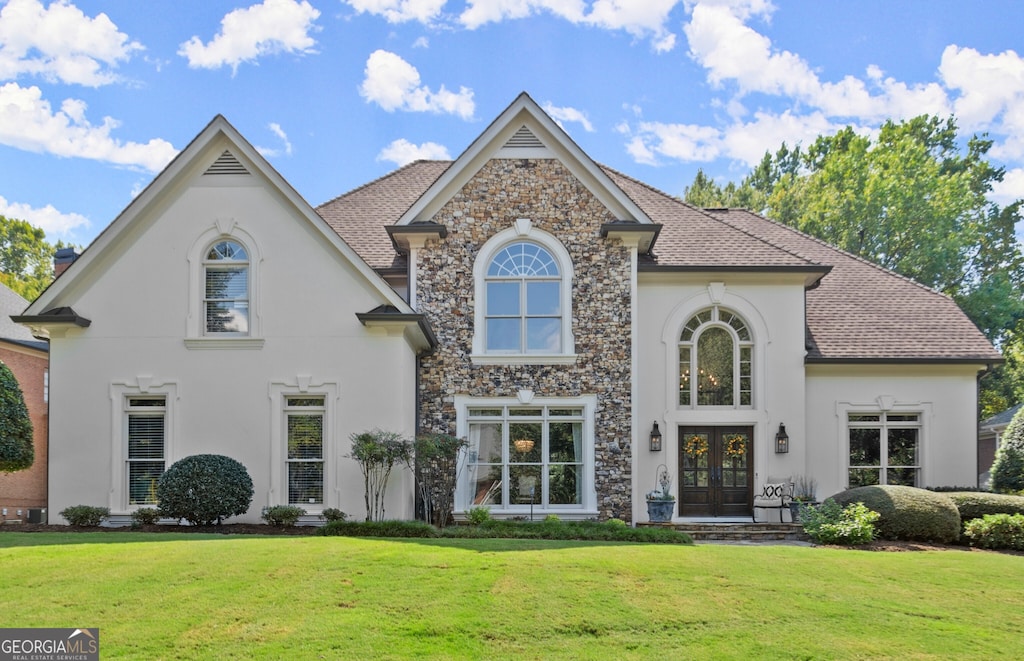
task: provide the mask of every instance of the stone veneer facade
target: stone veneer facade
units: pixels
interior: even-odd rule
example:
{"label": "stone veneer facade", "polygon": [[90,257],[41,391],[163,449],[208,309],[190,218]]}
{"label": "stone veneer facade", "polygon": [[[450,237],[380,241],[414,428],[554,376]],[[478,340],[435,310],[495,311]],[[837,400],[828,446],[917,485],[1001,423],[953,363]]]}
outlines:
{"label": "stone veneer facade", "polygon": [[[420,252],[417,267],[417,309],[427,317],[438,338],[438,351],[421,361],[419,380],[419,423],[422,430],[452,434],[456,432],[455,396],[490,397],[515,397],[518,390],[530,389],[539,397],[575,397],[587,394],[597,395],[595,430],[595,481],[599,518],[631,519],[631,415],[631,251],[619,241],[600,237],[601,224],[617,220],[559,161],[552,159],[492,159],[431,219],[447,228],[447,238],[429,242]],[[572,324],[577,362],[571,365],[472,365],[474,290],[472,277],[475,258],[483,244],[497,233],[510,228],[518,218],[528,218],[534,226],[558,238],[570,254],[574,271],[572,286]]]}

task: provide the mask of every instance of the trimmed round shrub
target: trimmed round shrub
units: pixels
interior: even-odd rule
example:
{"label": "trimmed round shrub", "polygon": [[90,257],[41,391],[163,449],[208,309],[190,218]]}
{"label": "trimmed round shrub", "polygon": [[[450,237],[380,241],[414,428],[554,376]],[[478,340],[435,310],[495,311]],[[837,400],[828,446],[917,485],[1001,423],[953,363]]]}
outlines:
{"label": "trimmed round shrub", "polygon": [[137,526],[146,525],[154,525],[158,523],[160,518],[160,512],[155,508],[150,508],[144,507],[132,512],[131,517],[132,524]]}
{"label": "trimmed round shrub", "polygon": [[1024,491],[1024,406],[1014,416],[1001,438],[1000,442],[991,471],[991,487],[994,491],[1006,493],[1014,493]]}
{"label": "trimmed round shrub", "polygon": [[864,486],[846,490],[831,497],[842,506],[861,502],[869,509],[879,513],[880,517],[876,524],[877,537],[892,540],[927,541],[946,543],[957,540],[960,532],[960,515],[956,506],[947,495],[913,487],[901,486]]}
{"label": "trimmed round shrub", "polygon": [[185,520],[194,525],[211,525],[231,516],[243,514],[248,511],[254,492],[252,480],[244,466],[234,459],[222,455],[203,454],[186,457],[174,463],[160,478],[157,484],[157,496],[160,514],[165,517]]}
{"label": "trimmed round shrub", "polygon": [[328,522],[339,521],[345,521],[347,518],[347,514],[338,508],[326,508],[321,513],[319,518],[324,521]]}
{"label": "trimmed round shrub", "polygon": [[109,508],[83,505],[77,505],[68,507],[58,513],[59,515],[67,520],[70,525],[95,527],[101,525],[103,521],[109,517],[110,512]]}
{"label": "trimmed round shrub", "polygon": [[306,510],[300,507],[291,505],[276,505],[278,506],[265,507],[262,512],[261,516],[269,525],[287,527],[293,527],[301,517],[307,514]]}
{"label": "trimmed round shrub", "polygon": [[963,523],[989,515],[996,514],[1024,514],[1024,496],[1017,496],[1005,494],[998,494],[983,492],[959,492],[946,494],[958,508]]}

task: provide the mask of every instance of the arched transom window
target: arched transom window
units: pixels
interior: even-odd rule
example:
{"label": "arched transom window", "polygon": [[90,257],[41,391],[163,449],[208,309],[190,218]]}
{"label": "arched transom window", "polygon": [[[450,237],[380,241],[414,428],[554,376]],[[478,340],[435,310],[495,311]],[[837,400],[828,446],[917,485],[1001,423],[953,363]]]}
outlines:
{"label": "arched transom window", "polygon": [[679,405],[688,407],[697,406],[719,406],[748,407],[752,405],[752,375],[753,341],[746,322],[734,313],[716,306],[702,310],[689,319],[682,331],[679,342]]}
{"label": "arched transom window", "polygon": [[562,336],[563,310],[561,274],[558,264],[550,252],[542,246],[531,242],[520,241],[501,248],[487,265],[485,316],[486,350],[490,352],[529,353],[556,353],[562,351]]}
{"label": "arched transom window", "polygon": [[219,240],[208,249],[204,257],[204,313],[206,334],[235,334],[244,335],[249,333],[249,257],[244,247],[233,240]]}

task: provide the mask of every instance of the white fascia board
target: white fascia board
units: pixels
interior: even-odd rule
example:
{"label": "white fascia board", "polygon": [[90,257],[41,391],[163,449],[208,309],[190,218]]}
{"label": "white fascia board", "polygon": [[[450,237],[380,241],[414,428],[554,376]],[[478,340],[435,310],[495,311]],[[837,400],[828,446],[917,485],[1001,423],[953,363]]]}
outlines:
{"label": "white fascia board", "polygon": [[544,144],[550,155],[557,159],[603,204],[620,220],[631,220],[639,223],[652,224],[651,220],[543,110],[526,93],[522,93],[456,160],[401,217],[395,225],[403,225],[431,219],[472,176],[490,159],[503,156],[499,152],[511,136],[525,124]]}

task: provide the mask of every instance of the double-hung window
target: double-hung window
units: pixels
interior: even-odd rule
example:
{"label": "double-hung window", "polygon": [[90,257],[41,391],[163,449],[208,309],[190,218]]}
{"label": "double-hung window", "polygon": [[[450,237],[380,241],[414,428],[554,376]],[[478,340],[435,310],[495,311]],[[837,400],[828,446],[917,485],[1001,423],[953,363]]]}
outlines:
{"label": "double-hung window", "polygon": [[244,247],[235,241],[225,239],[216,242],[208,250],[204,258],[204,314],[206,335],[221,335],[226,334],[249,335],[249,256]]}
{"label": "double-hung window", "polygon": [[850,487],[873,485],[893,485],[918,486],[920,481],[921,461],[921,416],[917,413],[858,413],[850,412],[848,416],[849,456],[848,478]]}
{"label": "double-hung window", "polygon": [[288,503],[299,505],[322,505],[324,501],[324,434],[325,400],[324,396],[301,396],[285,396],[285,413],[287,433],[287,481]]}
{"label": "double-hung window", "polygon": [[125,400],[125,422],[127,439],[126,456],[126,470],[128,505],[149,505],[156,504],[156,483],[165,470],[166,446],[166,399],[162,396],[127,396]]}

